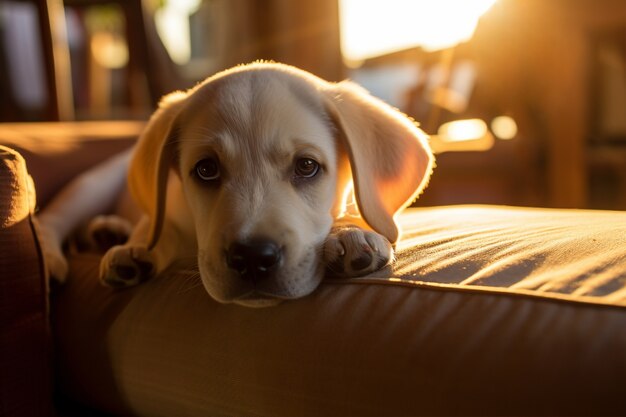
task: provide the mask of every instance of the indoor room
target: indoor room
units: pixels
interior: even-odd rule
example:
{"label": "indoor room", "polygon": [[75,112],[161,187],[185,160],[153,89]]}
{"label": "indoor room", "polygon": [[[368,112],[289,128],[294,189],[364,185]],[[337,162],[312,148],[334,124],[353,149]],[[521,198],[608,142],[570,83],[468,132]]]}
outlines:
{"label": "indoor room", "polygon": [[0,416],[157,415],[626,415],[626,174],[626,3],[622,0],[0,0],[0,373]]}

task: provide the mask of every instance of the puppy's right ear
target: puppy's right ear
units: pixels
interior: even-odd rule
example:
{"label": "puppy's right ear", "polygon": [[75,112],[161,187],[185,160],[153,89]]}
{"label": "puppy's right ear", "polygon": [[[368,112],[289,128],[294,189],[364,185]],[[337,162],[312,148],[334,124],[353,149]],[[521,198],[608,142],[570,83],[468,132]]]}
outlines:
{"label": "puppy's right ear", "polygon": [[[434,165],[434,159],[428,143],[428,138],[411,119],[382,101],[372,96],[363,88],[353,83],[345,81],[337,84],[328,84],[324,90],[327,110],[337,129],[348,156],[356,201],[361,216],[372,229],[385,237],[392,243],[397,241],[399,233],[394,217],[400,210],[412,203],[427,185]],[[341,190],[346,188],[345,183],[340,185]]]}
{"label": "puppy's right ear", "polygon": [[158,110],[153,114],[139,139],[129,166],[129,188],[136,201],[148,216],[150,223],[150,230],[148,238],[148,249],[152,249],[156,244],[160,235],[164,219],[166,190],[169,172],[175,153],[175,142],[177,138],[176,121],[188,93],[180,92],[175,92],[166,96],[161,100]]}

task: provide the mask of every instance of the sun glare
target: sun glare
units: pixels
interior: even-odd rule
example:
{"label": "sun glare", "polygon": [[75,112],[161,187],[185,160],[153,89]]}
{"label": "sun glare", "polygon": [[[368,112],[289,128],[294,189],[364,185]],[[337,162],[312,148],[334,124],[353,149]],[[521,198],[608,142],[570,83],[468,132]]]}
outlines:
{"label": "sun glare", "polygon": [[456,142],[466,141],[485,136],[487,129],[485,122],[479,119],[470,119],[466,120],[460,120],[448,123],[443,125],[439,128],[438,135],[445,137],[447,141]]}
{"label": "sun glare", "polygon": [[172,60],[178,64],[186,64],[191,59],[191,42],[189,16],[198,10],[201,4],[201,0],[168,0],[163,2],[163,6],[156,11],[155,18],[157,30]]}
{"label": "sun glare", "polygon": [[447,48],[468,40],[472,37],[479,18],[494,4],[496,0],[340,0],[341,37],[343,54],[347,61],[357,62],[370,57],[418,46],[429,51]]}
{"label": "sun glare", "polygon": [[505,140],[509,140],[515,138],[517,134],[518,130],[517,125],[514,119],[508,116],[498,116],[492,120],[491,124],[491,128],[495,135],[500,139]]}
{"label": "sun glare", "polygon": [[461,151],[465,152],[472,151],[485,151],[491,149],[494,144],[494,137],[489,131],[485,122],[480,119],[467,119],[463,120],[457,120],[446,123],[439,127],[437,134],[430,136],[430,145],[435,153],[440,153],[452,151]]}

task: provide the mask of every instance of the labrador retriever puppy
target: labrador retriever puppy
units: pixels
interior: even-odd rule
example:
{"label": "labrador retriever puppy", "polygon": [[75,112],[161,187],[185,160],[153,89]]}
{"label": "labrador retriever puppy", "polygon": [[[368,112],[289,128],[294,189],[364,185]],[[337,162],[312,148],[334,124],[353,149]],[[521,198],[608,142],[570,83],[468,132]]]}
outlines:
{"label": "labrador retriever puppy", "polygon": [[199,275],[207,292],[217,301],[248,306],[265,306],[307,295],[317,287],[327,271],[334,276],[357,277],[381,269],[393,260],[392,245],[400,235],[393,216],[415,199],[426,186],[434,164],[427,137],[413,121],[351,82],[330,83],[295,67],[275,63],[259,62],[221,71],[188,91],[171,93],[162,100],[133,151],[128,166],[128,188],[143,214],[125,244],[113,246],[102,258],[100,277],[105,284],[115,287],[131,286],[155,276],[178,259],[196,258]]}

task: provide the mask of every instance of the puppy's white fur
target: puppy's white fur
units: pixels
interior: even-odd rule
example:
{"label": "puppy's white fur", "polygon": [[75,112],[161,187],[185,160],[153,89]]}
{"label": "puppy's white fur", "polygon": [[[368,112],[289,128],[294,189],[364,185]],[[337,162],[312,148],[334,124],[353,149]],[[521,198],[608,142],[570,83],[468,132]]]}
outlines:
{"label": "puppy's white fur", "polygon": [[[433,166],[433,158],[424,135],[411,120],[350,82],[329,83],[294,67],[271,63],[255,63],[218,73],[187,92],[176,92],[164,98],[135,148],[129,168],[129,185],[136,202],[144,214],[126,244],[114,247],[105,254],[101,266],[101,278],[106,283],[117,286],[131,285],[157,274],[177,259],[196,257],[201,279],[208,293],[218,301],[253,306],[266,305],[306,295],[317,287],[327,267],[342,276],[362,275],[383,267],[392,257],[391,245],[399,236],[393,216],[416,198],[426,185]],[[226,259],[230,247],[237,242],[249,242],[259,238],[273,242],[280,251],[280,259],[269,274],[261,279],[245,279]],[[220,177],[211,181],[200,180],[195,169],[198,162],[207,159],[217,161]],[[307,179],[298,174],[295,165],[302,157],[316,161],[321,166],[316,175]]]}

